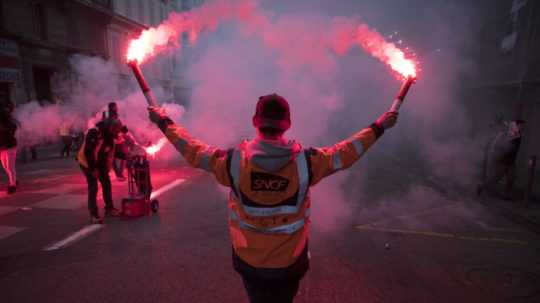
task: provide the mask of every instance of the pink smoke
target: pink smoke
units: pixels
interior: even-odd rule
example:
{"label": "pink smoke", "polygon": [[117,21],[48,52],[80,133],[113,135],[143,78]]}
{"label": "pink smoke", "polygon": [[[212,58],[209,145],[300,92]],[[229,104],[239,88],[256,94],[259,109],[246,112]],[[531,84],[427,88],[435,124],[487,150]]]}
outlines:
{"label": "pink smoke", "polygon": [[[258,8],[256,0],[245,0],[237,1],[217,0],[208,2],[201,7],[186,13],[172,13],[167,20],[157,27],[143,31],[139,38],[132,41],[127,52],[127,61],[136,60],[140,63],[159,54],[170,46],[178,47],[180,43],[179,39],[182,33],[188,33],[191,42],[195,42],[200,34],[205,30],[214,31],[220,23],[232,20],[242,23],[247,26],[246,34],[260,36],[268,46],[279,49],[299,42],[297,41],[282,41],[284,37],[291,37],[291,35],[283,34],[298,27],[277,28],[270,18],[269,14]],[[365,24],[347,20],[346,18],[342,18],[329,27],[327,32],[315,32],[306,30],[304,35],[300,35],[303,47],[308,47],[334,51],[339,55],[344,54],[353,45],[357,45],[369,54],[387,65],[394,71],[404,77],[416,77],[417,70],[415,61],[406,57],[405,53],[393,43],[387,42],[383,36]],[[301,52],[300,57],[309,56],[310,52]]]}

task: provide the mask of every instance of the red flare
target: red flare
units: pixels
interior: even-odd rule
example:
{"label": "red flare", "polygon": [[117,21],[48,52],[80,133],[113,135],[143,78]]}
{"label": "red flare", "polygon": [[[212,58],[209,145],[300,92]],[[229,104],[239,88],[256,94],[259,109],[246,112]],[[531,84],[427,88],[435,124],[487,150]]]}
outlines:
{"label": "red flare", "polygon": [[146,153],[151,156],[154,157],[163,147],[167,141],[167,139],[165,138],[161,138],[157,143],[152,145],[145,148]]}

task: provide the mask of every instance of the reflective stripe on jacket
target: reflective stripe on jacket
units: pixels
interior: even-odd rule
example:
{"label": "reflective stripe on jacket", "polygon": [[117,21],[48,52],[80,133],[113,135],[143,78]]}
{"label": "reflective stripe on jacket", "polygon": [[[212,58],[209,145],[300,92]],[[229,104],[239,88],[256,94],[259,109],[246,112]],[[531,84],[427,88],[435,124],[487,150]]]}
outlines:
{"label": "reflective stripe on jacket", "polygon": [[330,147],[302,149],[293,156],[290,162],[277,171],[266,171],[251,161],[247,152],[247,140],[235,149],[224,150],[209,146],[190,136],[185,129],[169,121],[160,125],[167,138],[192,166],[203,169],[214,174],[220,184],[231,187],[228,204],[230,236],[236,255],[248,264],[256,268],[284,268],[294,263],[307,243],[311,202],[308,187],[316,184],[324,178],[338,171],[349,167],[362,156],[377,139],[376,131],[372,127],[364,129],[349,138]]}

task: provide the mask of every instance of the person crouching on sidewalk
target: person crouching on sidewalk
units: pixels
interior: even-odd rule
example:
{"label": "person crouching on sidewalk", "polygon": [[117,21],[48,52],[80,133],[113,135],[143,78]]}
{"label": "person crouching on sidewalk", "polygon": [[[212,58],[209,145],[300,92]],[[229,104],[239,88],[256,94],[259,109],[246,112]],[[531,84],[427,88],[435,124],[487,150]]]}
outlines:
{"label": "person crouching on sidewalk", "polygon": [[101,184],[102,188],[103,199],[105,203],[105,216],[117,216],[121,214],[114,206],[112,198],[112,194],[111,181],[109,175],[114,155],[114,135],[118,133],[116,125],[110,121],[100,121],[95,128],[89,129],[86,135],[82,146],[77,155],[77,160],[86,178],[88,186],[88,206],[91,218],[91,223],[103,223],[102,219],[99,215],[97,204],[98,180]]}

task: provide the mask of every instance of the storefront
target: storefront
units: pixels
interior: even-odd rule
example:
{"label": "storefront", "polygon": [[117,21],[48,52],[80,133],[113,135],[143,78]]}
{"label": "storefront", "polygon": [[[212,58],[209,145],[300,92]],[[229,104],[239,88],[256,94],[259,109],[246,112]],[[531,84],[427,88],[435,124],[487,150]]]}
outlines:
{"label": "storefront", "polygon": [[20,103],[20,100],[24,95],[22,76],[20,65],[20,54],[18,45],[16,42],[6,39],[0,38],[0,103],[12,102],[15,103]]}

